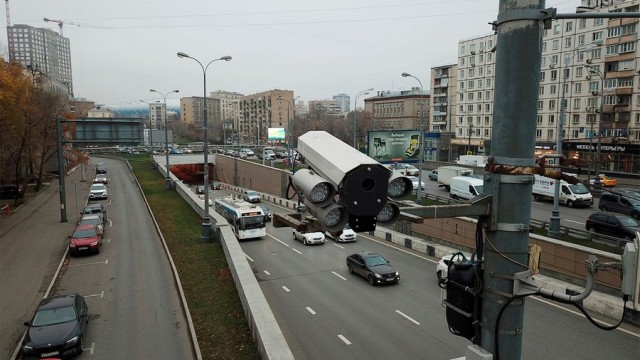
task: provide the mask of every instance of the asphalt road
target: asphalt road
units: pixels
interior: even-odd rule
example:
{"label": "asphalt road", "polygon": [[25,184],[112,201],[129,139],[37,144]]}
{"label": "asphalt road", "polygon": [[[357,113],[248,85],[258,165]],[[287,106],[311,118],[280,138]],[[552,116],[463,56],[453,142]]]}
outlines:
{"label": "asphalt road", "polygon": [[[463,356],[469,341],[450,334],[446,325],[445,310],[440,304],[441,292],[436,283],[434,260],[361,233],[356,243],[338,244],[329,239],[324,245],[306,246],[293,240],[290,228],[276,229],[269,225],[267,238],[241,243],[266,297],[296,358],[301,359],[349,358],[358,359],[407,359],[426,358],[449,359]],[[571,358],[594,359],[637,359],[640,354],[640,336],[626,331],[603,331],[590,324],[586,319],[564,309],[531,298],[526,300],[523,351],[523,359],[548,359]],[[400,284],[371,287],[364,279],[348,273],[345,262],[346,256],[362,250],[380,252],[401,272]],[[284,211],[270,204],[272,211]]]}
{"label": "asphalt road", "polygon": [[[114,160],[99,159],[107,164],[110,181],[108,185],[109,199],[100,201],[106,206],[109,219],[102,248],[100,254],[70,257],[64,267],[63,275],[53,293],[79,293],[85,296],[89,309],[89,325],[84,340],[84,352],[76,359],[190,359],[194,358],[187,322],[182,309],[170,265],[142,196],[131,174],[122,162]],[[67,181],[67,197],[70,233],[76,218],[76,194],[79,208],[83,207],[94,171],[87,171],[88,182],[80,182],[77,175]],[[52,239],[58,243],[63,253],[68,241],[62,236],[57,236]],[[26,321],[34,311],[30,306],[21,317],[19,321]],[[39,226],[40,221],[24,222],[25,231],[30,227]],[[3,282],[3,301],[10,291]],[[48,234],[47,227],[40,228],[40,242],[43,234]],[[42,251],[44,256],[50,255],[34,246],[34,256]],[[56,255],[59,262],[61,255],[59,250]]]}

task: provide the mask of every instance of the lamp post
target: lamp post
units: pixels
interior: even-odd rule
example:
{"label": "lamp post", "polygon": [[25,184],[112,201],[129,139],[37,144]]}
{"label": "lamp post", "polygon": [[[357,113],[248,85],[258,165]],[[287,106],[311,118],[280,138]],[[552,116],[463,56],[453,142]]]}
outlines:
{"label": "lamp post", "polygon": [[150,88],[150,92],[160,94],[163,98],[164,113],[165,137],[166,161],[166,170],[165,187],[170,190],[171,186],[171,180],[169,170],[169,162],[168,139],[168,126],[166,97],[172,93],[178,93],[180,90],[174,90],[164,94],[160,92]]}
{"label": "lamp post", "polygon": [[208,132],[207,113],[206,100],[207,96],[206,87],[206,72],[208,68],[213,62],[222,60],[223,61],[229,61],[233,58],[230,56],[224,56],[220,58],[212,60],[205,66],[198,60],[190,56],[183,52],[178,52],[177,55],[180,58],[188,58],[197,62],[202,69],[203,73],[204,92],[203,103],[203,152],[204,156],[203,163],[204,189],[205,187],[204,198],[204,215],[202,219],[202,228],[201,239],[206,242],[211,241],[211,230],[212,226],[211,219],[209,215],[209,177],[208,154]]}
{"label": "lamp post", "polygon": [[292,174],[294,171],[294,164],[295,160],[293,155],[292,136],[292,131],[291,124],[290,115],[289,111],[291,106],[291,102],[288,100],[281,97],[283,96],[278,96],[277,100],[281,101],[285,101],[288,103],[287,112],[287,122],[288,140],[287,153],[291,162]]}
{"label": "lamp post", "polygon": [[422,203],[421,191],[422,177],[422,171],[424,160],[424,147],[423,143],[424,137],[424,100],[423,87],[420,79],[408,73],[404,72],[400,75],[403,77],[411,77],[417,80],[420,85],[420,94],[422,99],[420,102],[420,117],[419,132],[420,130],[419,139],[420,162],[418,177],[418,184],[416,204],[421,205]]}
{"label": "lamp post", "polygon": [[[560,106],[560,114],[559,119],[556,125],[556,163],[559,164],[560,157],[562,154],[562,131],[566,115],[566,94],[567,82],[569,75],[569,65],[573,58],[579,53],[601,44],[601,42],[595,42],[581,47],[579,46],[575,48],[570,52],[564,54],[563,69],[562,88]],[[550,219],[548,234],[551,237],[556,238],[560,238],[560,212],[559,207],[560,185],[560,181],[556,178],[554,189],[554,197],[553,206]]]}
{"label": "lamp post", "polygon": [[471,148],[471,138],[473,131],[473,121],[472,117],[469,117],[470,121],[469,121],[468,140],[468,144],[466,152],[467,155],[472,155],[470,154]]}
{"label": "lamp post", "polygon": [[604,118],[604,103],[605,99],[604,84],[605,77],[603,73],[598,68],[593,66],[589,66],[588,69],[589,73],[595,75],[599,76],[601,80],[600,93],[599,116],[598,124],[597,143],[596,150],[595,169],[594,190],[599,193],[601,189],[602,184],[600,178],[601,147],[602,129],[602,125]]}
{"label": "lamp post", "polygon": [[357,100],[359,96],[369,94],[369,92],[374,90],[373,88],[369,88],[369,89],[358,92],[355,97],[354,105],[354,109],[353,130],[353,145],[354,149],[357,149],[356,136],[357,138]]}

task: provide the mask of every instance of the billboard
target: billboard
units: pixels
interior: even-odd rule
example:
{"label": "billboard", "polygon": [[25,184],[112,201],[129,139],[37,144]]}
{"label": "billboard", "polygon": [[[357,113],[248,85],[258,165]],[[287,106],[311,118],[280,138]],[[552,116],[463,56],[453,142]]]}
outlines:
{"label": "billboard", "polygon": [[268,140],[284,140],[285,138],[285,129],[283,128],[268,128]]}
{"label": "billboard", "polygon": [[382,163],[388,163],[401,162],[406,163],[419,162],[420,158],[419,140],[420,130],[376,130],[368,132],[368,156]]}

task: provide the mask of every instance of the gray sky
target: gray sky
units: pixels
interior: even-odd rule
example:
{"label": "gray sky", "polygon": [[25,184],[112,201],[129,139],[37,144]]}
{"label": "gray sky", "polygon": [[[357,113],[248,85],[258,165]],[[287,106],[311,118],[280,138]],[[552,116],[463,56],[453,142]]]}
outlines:
{"label": "gray sky", "polygon": [[[420,78],[425,89],[429,88],[429,71],[431,67],[455,63],[457,59],[457,44],[459,40],[492,33],[489,23],[497,19],[499,0],[280,0],[35,0],[10,0],[11,23],[59,30],[57,23],[44,22],[43,18],[62,20],[64,36],[70,39],[75,95],[103,104],[128,103],[141,99],[158,100],[148,90],[152,88],[164,93],[177,89],[181,92],[168,97],[202,96],[204,82],[201,68],[194,60],[177,58],[176,53],[182,51],[205,63],[229,54],[233,61],[212,63],[207,72],[207,92],[220,89],[250,94],[276,88],[291,90],[304,101],[327,99],[338,93],[347,93],[354,100],[355,94],[364,89],[387,90],[404,90],[419,85],[415,79],[400,77],[403,71]],[[575,12],[580,0],[555,0],[546,2],[546,7],[556,7],[560,13]],[[6,54],[6,33],[0,37],[0,49]],[[2,26],[6,27],[6,17],[2,17]]]}

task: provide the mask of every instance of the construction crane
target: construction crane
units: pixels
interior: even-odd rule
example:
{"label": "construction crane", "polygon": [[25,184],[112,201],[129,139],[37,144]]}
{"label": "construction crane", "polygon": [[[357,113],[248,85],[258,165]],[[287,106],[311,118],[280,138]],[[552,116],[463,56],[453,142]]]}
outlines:
{"label": "construction crane", "polygon": [[[48,18],[44,18],[42,19],[46,22],[53,22],[57,23],[60,29],[60,36],[63,36],[63,24],[78,26],[88,27],[97,28],[108,28],[106,27],[96,26],[81,24],[79,24],[71,22],[65,22],[61,20],[50,19]],[[4,0],[7,1],[8,3],[8,0]]]}
{"label": "construction crane", "polygon": [[44,21],[47,22],[53,22],[57,23],[60,29],[60,35],[63,36],[63,26],[64,22],[61,20],[56,20],[47,18],[43,18]]}
{"label": "construction crane", "polygon": [[7,27],[9,27],[11,26],[10,19],[9,4],[9,0],[5,0],[6,15]]}

